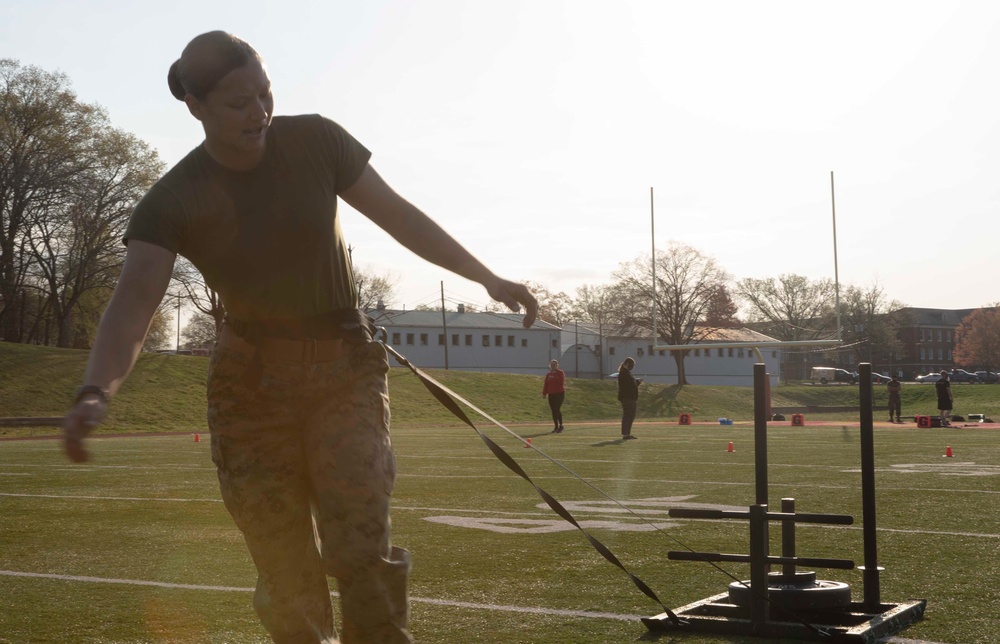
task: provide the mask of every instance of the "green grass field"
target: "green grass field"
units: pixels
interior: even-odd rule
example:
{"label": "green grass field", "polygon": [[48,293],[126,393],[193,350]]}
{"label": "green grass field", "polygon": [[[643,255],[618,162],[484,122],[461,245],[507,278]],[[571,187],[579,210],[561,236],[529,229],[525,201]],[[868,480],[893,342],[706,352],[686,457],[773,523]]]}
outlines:
{"label": "green grass field", "polygon": [[[85,466],[68,465],[56,440],[0,441],[0,642],[268,642],[250,606],[255,572],[238,534],[220,501],[206,433],[195,443],[192,434],[204,430],[204,359],[146,355],[119,399],[105,438],[91,440],[95,461]],[[498,462],[474,432],[442,414],[412,375],[393,371],[394,437],[399,473],[393,510],[394,542],[413,552],[412,631],[418,642],[603,642],[654,641],[699,644],[769,641],[693,635],[648,636],[638,618],[662,611],[590,547],[584,536],[549,510],[531,487]],[[637,519],[499,429],[475,418],[480,428],[511,452],[535,480],[562,502],[671,608],[725,591],[730,579],[704,564],[668,561],[667,550],[748,551],[745,523],[669,519],[666,508],[692,503],[745,509],[754,499],[753,429],[749,424],[677,426],[675,412],[701,408],[700,418],[725,415],[749,421],[748,391],[733,388],[651,387],[643,392],[651,401],[634,431],[640,441],[618,442],[613,400],[569,403],[584,396],[608,398],[610,383],[570,383],[565,434],[550,436],[538,378],[444,373],[446,383],[527,438],[538,448],[645,518]],[[929,600],[925,619],[899,635],[907,640],[963,644],[996,642],[1000,613],[1000,510],[1000,446],[996,430],[973,428],[918,430],[913,426],[878,426],[875,433],[882,601]],[[856,526],[798,526],[799,555],[862,560],[859,430],[847,422],[841,425],[775,426],[768,431],[770,502],[794,496],[799,511],[854,515]],[[60,414],[82,369],[83,353],[0,345],[0,416]],[[816,404],[852,404],[849,387],[797,387],[775,391],[775,397],[829,396]],[[955,393],[964,396],[993,415],[1000,387],[967,386]],[[862,592],[860,571],[819,571],[820,578],[850,583],[856,600]],[[173,435],[133,437],[121,433],[170,429]],[[745,564],[721,565],[737,577],[749,576]],[[779,551],[779,530],[772,527],[772,550]],[[930,388],[908,387],[907,396],[923,395]]]}

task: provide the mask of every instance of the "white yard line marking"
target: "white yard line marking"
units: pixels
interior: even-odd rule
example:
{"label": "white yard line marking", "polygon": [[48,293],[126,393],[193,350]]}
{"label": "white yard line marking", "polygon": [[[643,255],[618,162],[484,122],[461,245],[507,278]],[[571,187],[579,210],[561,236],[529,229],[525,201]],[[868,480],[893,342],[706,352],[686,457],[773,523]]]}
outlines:
{"label": "white yard line marking", "polygon": [[221,499],[172,498],[142,497],[116,497],[102,496],[68,495],[32,494],[22,493],[0,493],[0,497],[16,497],[35,498],[62,499],[77,499],[111,501],[121,501],[140,502],[144,501],[153,502],[197,502],[222,503]]}
{"label": "white yard line marking", "polygon": [[[419,603],[454,608],[541,615],[613,620],[637,622],[645,616],[593,611],[582,611],[457,601],[410,596],[410,603]],[[187,590],[194,590],[214,592],[239,592],[252,593],[255,589],[246,587],[216,586],[111,578],[0,570],[0,576],[41,579],[87,583],[117,584]],[[930,641],[909,639],[894,636],[879,641],[885,644],[940,644]],[[338,593],[332,591],[331,596],[337,597]]]}
{"label": "white yard line marking", "polygon": [[[0,497],[62,499],[76,499],[106,501],[199,503],[222,503],[221,499],[176,498],[91,496],[83,495],[55,495],[0,492]],[[547,512],[507,512],[491,510],[452,508],[439,508],[395,505],[393,511],[426,511],[460,513],[479,515],[505,515],[517,517],[539,516],[544,517],[553,516]],[[910,529],[900,529],[879,527],[876,531],[888,533],[921,534],[925,535],[995,539],[1000,539],[1000,534]],[[832,530],[862,530],[857,526],[827,526],[803,524],[800,528],[814,528]],[[632,520],[618,515],[598,515],[587,515],[589,520],[605,519]],[[637,510],[648,519],[653,519],[657,516],[650,510]],[[726,523],[741,523],[737,519]],[[683,521],[699,521],[696,519],[686,519]],[[613,510],[607,509],[603,511],[613,512]],[[661,513],[665,519],[665,513]]]}
{"label": "white yard line marking", "polygon": [[[624,621],[637,621],[643,616],[593,611],[582,611],[468,602],[416,597],[410,596],[410,602],[450,607],[533,614],[619,620]],[[141,580],[55,574],[0,570],[0,576],[42,579],[88,583],[118,584],[155,587],[172,589],[226,592],[241,592],[252,593],[255,588],[186,584]],[[333,591],[333,597],[339,594]]]}

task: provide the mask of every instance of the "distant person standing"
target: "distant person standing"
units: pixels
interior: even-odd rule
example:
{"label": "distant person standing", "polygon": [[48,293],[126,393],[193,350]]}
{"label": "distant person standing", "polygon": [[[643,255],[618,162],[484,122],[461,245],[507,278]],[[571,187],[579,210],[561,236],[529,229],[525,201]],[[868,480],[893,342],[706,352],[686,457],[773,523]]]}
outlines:
{"label": "distant person standing", "polygon": [[901,384],[894,375],[887,384],[888,395],[889,417],[889,422],[901,422],[901,398],[900,394],[901,388]]}
{"label": "distant person standing", "polygon": [[547,397],[551,412],[554,425],[553,433],[562,433],[564,430],[563,419],[561,412],[561,407],[564,401],[565,395],[565,372],[559,368],[559,364],[557,360],[551,360],[549,364],[549,370],[545,377],[542,393],[543,398]]}
{"label": "distant person standing", "polygon": [[621,404],[623,412],[622,421],[622,440],[632,440],[638,438],[631,434],[632,425],[636,415],[638,395],[638,385],[642,382],[631,373],[636,361],[631,357],[627,357],[620,366],[617,379],[618,383],[618,399]]}
{"label": "distant person standing", "polygon": [[953,406],[953,396],[947,371],[941,370],[941,378],[935,383],[937,398],[937,404],[940,414],[941,423],[943,427],[948,424]]}

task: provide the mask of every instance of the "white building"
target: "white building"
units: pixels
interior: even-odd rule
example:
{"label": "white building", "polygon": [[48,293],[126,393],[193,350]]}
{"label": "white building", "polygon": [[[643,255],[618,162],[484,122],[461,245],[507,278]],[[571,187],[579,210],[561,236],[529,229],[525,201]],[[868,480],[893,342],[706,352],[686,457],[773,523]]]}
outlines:
{"label": "white building", "polygon": [[[561,329],[545,321],[536,321],[529,330],[522,327],[523,315],[510,313],[468,312],[460,305],[458,312],[381,310],[368,311],[376,325],[385,329],[387,344],[420,368],[544,375],[551,359],[557,359],[569,378],[601,378],[617,371],[621,361],[630,356],[637,360],[634,372],[648,382],[677,383],[676,363],[669,351],[654,349],[650,338],[618,329],[606,330],[591,324],[569,323]],[[752,386],[753,367],[758,357],[752,349],[717,347],[712,344],[739,342],[773,342],[774,338],[746,329],[712,329],[700,343],[692,344],[684,363],[689,384]],[[760,351],[773,385],[778,385],[779,352],[773,349]],[[390,359],[391,366],[399,366],[394,360]]]}
{"label": "white building", "polygon": [[[635,374],[648,382],[677,383],[676,362],[670,351],[655,349],[651,338],[618,329],[602,329],[590,323],[569,323],[562,328],[560,365],[569,377],[596,378],[616,372],[624,358],[632,356],[636,361]],[[684,362],[686,377],[689,384],[699,385],[753,386],[753,365],[759,360],[753,348],[732,348],[712,346],[717,344],[740,342],[775,342],[773,338],[745,328],[735,329],[714,329],[704,332],[702,341],[691,344]],[[773,386],[778,385],[780,358],[780,352],[772,348],[759,350]]]}
{"label": "white building", "polygon": [[[461,304],[458,311],[425,311],[371,310],[366,313],[374,319],[376,325],[386,330],[388,344],[418,367],[470,371],[515,373],[541,375],[547,372],[550,360],[560,358],[560,331],[557,326],[538,320],[528,330],[523,327],[523,314],[478,312],[467,312]],[[391,357],[390,365],[399,366]]]}

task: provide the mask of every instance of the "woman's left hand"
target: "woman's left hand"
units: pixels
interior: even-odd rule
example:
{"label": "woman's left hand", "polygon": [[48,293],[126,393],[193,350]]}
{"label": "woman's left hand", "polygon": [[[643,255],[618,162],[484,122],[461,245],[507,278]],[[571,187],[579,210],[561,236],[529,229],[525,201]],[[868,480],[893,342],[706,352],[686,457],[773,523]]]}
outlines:
{"label": "woman's left hand", "polygon": [[525,316],[523,322],[524,328],[530,328],[536,319],[538,304],[536,299],[524,284],[497,278],[490,284],[485,285],[491,298],[502,303],[515,312],[520,312],[522,304],[525,309]]}

